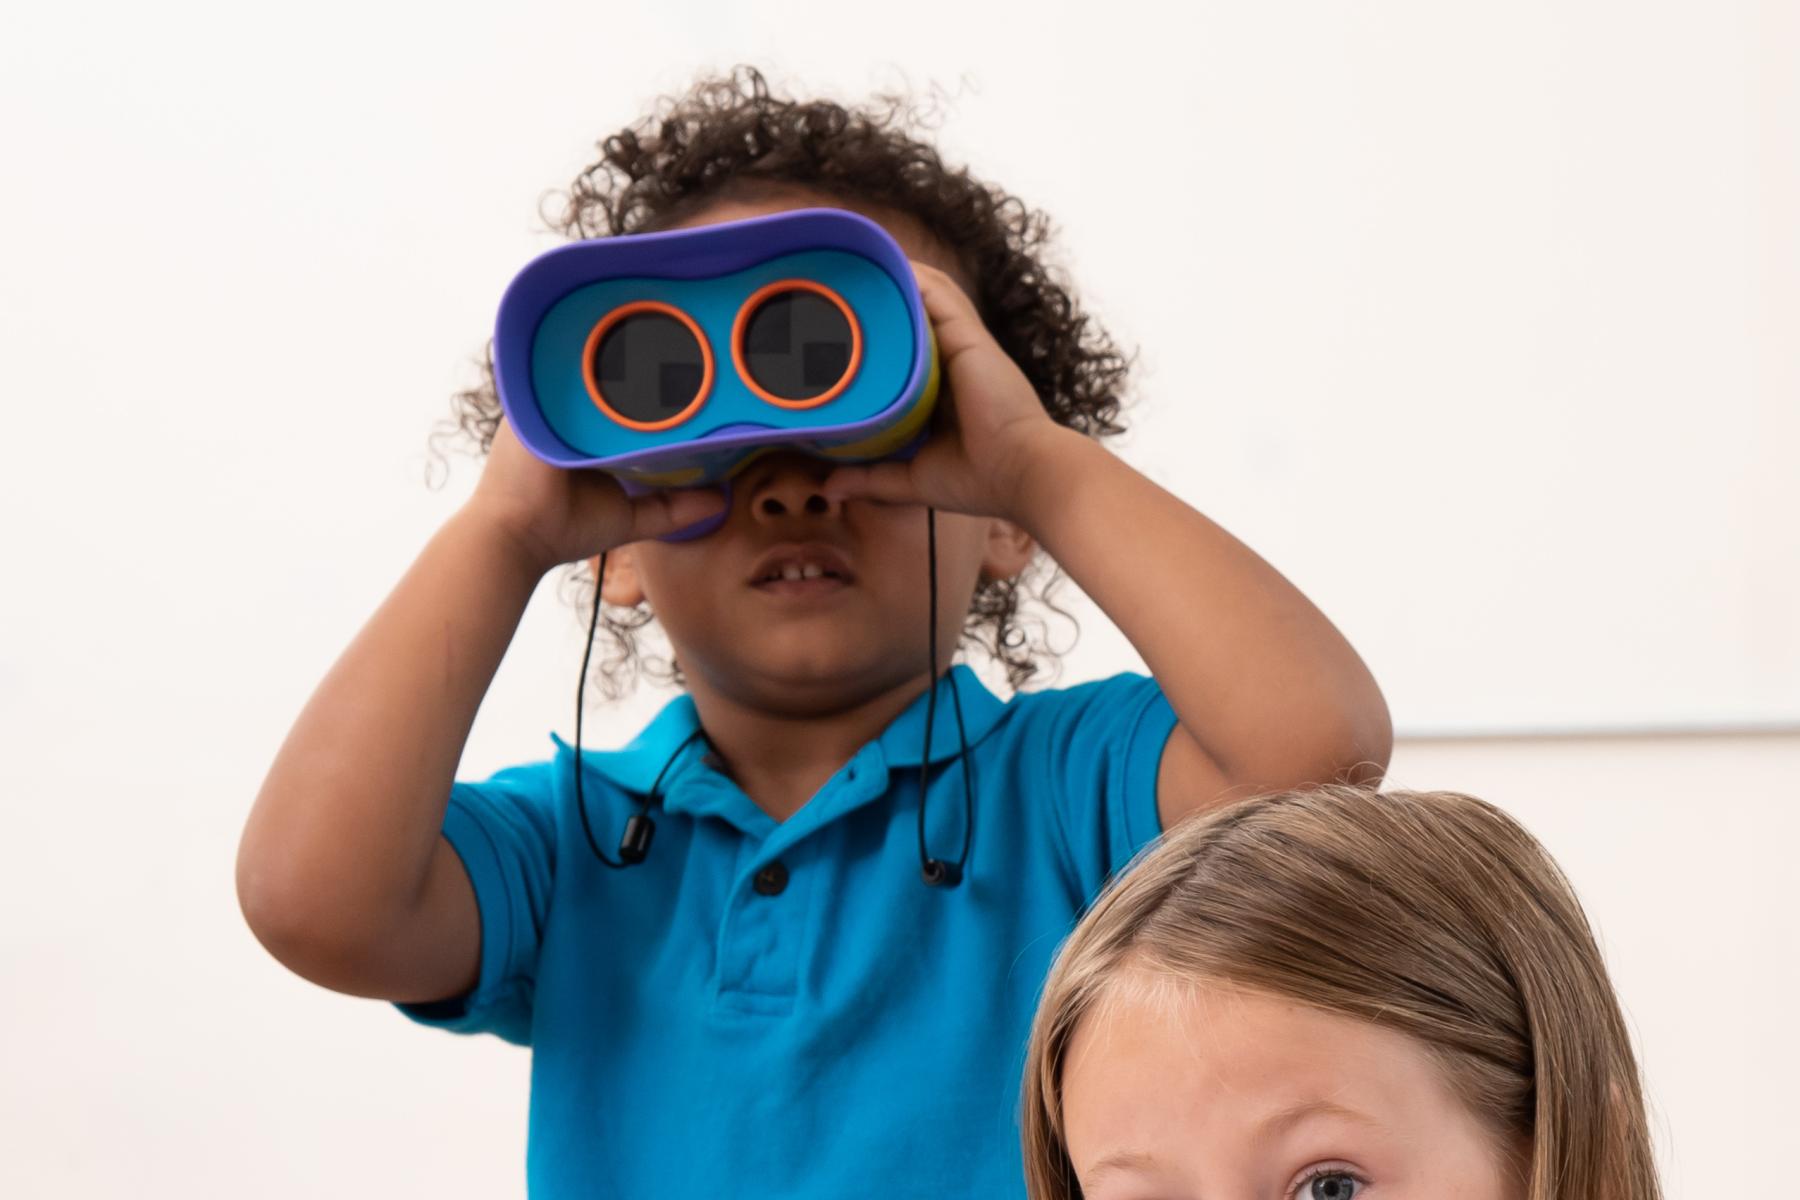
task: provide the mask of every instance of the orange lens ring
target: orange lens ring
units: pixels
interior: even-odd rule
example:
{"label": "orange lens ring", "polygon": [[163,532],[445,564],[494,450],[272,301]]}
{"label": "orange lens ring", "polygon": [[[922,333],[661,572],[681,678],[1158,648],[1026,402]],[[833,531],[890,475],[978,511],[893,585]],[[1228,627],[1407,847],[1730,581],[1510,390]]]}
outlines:
{"label": "orange lens ring", "polygon": [[[793,278],[772,282],[758,289],[742,305],[734,322],[732,334],[732,358],[739,377],[747,389],[759,398],[778,407],[797,410],[817,407],[834,399],[848,387],[859,369],[862,347],[860,325],[848,303],[835,291],[824,285],[808,279]],[[777,396],[760,386],[752,376],[745,361],[743,343],[749,319],[760,303],[772,295],[788,291],[806,291],[825,297],[841,311],[851,331],[851,351],[849,363],[837,383],[819,396],[801,399],[790,399]]]}
{"label": "orange lens ring", "polygon": [[[643,432],[653,432],[673,427],[689,419],[704,403],[711,390],[715,370],[712,350],[700,327],[689,315],[669,304],[657,301],[642,300],[625,304],[611,311],[590,331],[583,350],[582,373],[591,400],[610,419],[624,427]],[[678,413],[661,421],[646,422],[627,417],[613,408],[607,401],[594,374],[594,363],[601,340],[612,327],[624,318],[642,312],[653,312],[672,317],[682,323],[694,337],[702,353],[703,377],[693,400]]]}

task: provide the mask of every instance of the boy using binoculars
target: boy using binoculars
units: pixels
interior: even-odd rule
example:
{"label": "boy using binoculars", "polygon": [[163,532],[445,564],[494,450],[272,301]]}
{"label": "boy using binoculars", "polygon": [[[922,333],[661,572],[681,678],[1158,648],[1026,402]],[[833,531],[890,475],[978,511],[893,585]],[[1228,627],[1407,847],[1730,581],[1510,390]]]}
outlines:
{"label": "boy using binoculars", "polygon": [[[1162,830],[1194,812],[1247,792],[1381,773],[1391,740],[1386,708],[1370,672],[1325,617],[1256,553],[1102,447],[1118,430],[1124,361],[1043,265],[1044,220],[1004,193],[951,169],[885,112],[779,99],[751,71],[712,81],[603,144],[603,159],[576,181],[564,228],[576,238],[686,228],[806,207],[842,206],[877,220],[910,255],[942,365],[943,388],[930,437],[911,459],[849,466],[790,452],[760,456],[732,479],[731,499],[696,489],[631,497],[605,473],[551,468],[521,447],[488,386],[462,397],[462,423],[489,453],[481,479],[321,683],[273,763],[241,841],[239,892],[251,927],[281,962],[327,988],[398,1002],[413,1019],[529,1044],[534,1052],[528,1174],[532,1195],[1021,1195],[1017,1081],[1034,1004],[1056,946],[1109,875]],[[547,571],[604,555],[614,691],[637,656],[630,629],[650,612],[668,636],[680,694],[624,748],[520,765],[477,783],[453,779],[468,730],[532,591]],[[1125,632],[1152,672],[997,698],[954,655],[960,642],[987,643],[1017,685],[1041,657],[1019,631],[1017,601],[1053,562]],[[637,816],[659,830],[640,863],[614,870],[595,852]],[[717,515],[716,531],[684,542],[659,538]]]}

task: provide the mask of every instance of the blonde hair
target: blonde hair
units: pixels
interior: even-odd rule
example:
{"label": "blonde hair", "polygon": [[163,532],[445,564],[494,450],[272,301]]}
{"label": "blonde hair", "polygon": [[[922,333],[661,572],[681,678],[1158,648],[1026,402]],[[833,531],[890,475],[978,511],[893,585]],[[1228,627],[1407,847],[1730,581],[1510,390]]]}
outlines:
{"label": "blonde hair", "polygon": [[1351,786],[1329,786],[1245,801],[1176,827],[1103,894],[1059,952],[1034,1021],[1023,1088],[1024,1158],[1032,1200],[1069,1200],[1080,1195],[1064,1139],[1060,1089],[1065,1056],[1076,1029],[1123,972],[1138,965],[1187,980],[1211,980],[1252,988],[1411,1035],[1434,1053],[1453,1089],[1498,1136],[1529,1139],[1528,1196],[1533,1200],[1659,1200],[1637,1063],[1595,939],[1568,881],[1546,851],[1516,822],[1486,802],[1455,793],[1379,792]]}

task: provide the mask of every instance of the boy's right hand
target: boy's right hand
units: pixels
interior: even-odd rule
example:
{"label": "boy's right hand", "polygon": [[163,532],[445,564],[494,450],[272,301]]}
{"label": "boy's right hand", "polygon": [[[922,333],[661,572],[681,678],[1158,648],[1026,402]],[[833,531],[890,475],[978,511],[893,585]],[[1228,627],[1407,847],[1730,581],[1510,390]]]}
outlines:
{"label": "boy's right hand", "polygon": [[662,536],[698,522],[721,511],[725,503],[724,492],[713,488],[660,491],[636,498],[628,497],[617,480],[601,471],[555,468],[528,452],[503,418],[497,429],[483,473],[464,510],[481,516],[510,538],[533,568],[541,573],[561,564],[587,558],[627,543]]}

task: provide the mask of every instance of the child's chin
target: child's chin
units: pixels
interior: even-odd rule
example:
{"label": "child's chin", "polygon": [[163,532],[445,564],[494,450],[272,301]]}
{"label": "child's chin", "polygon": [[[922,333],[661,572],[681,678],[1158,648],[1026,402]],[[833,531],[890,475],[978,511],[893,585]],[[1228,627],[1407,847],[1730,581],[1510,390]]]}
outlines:
{"label": "child's chin", "polygon": [[745,667],[776,692],[792,693],[799,690],[843,696],[849,703],[856,698],[852,694],[881,689],[883,654],[869,644],[864,630],[859,638],[854,636],[807,639],[804,644],[787,644],[787,639],[779,637],[746,656]]}

